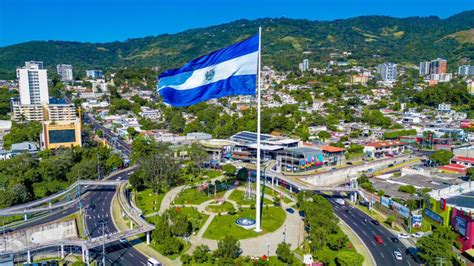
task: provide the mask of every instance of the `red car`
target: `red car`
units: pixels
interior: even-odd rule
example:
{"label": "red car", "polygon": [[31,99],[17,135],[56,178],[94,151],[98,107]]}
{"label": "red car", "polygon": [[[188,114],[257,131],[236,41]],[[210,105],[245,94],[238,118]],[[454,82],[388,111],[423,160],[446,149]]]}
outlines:
{"label": "red car", "polygon": [[374,237],[375,241],[379,244],[383,244],[383,240],[381,236],[379,235],[375,235]]}

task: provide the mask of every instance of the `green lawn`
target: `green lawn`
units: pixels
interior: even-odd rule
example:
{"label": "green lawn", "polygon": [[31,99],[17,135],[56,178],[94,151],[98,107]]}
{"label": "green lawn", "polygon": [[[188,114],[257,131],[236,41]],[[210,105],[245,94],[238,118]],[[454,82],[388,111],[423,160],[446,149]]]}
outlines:
{"label": "green lawn", "polygon": [[[198,191],[197,188],[190,188],[183,190],[176,198],[173,204],[194,204],[198,205],[206,201],[215,199],[214,193],[210,193],[210,196],[208,197],[207,193]],[[225,192],[223,191],[217,193],[217,196],[222,196]]]}
{"label": "green lawn", "polygon": [[[235,189],[231,194],[228,199],[232,200],[241,205],[249,205],[254,204],[255,206],[255,198],[251,199],[245,199],[245,192],[240,190]],[[273,203],[269,200],[265,198],[264,199],[263,203],[266,204],[271,204]]]}
{"label": "green lawn", "polygon": [[141,209],[142,210],[144,215],[150,214],[156,212],[158,212],[161,204],[161,202],[164,196],[164,194],[158,194],[154,193],[151,189],[146,189],[142,191],[136,193],[136,199],[137,207]]}
{"label": "green lawn", "polygon": [[251,229],[247,230],[235,224],[235,220],[239,218],[255,218],[255,210],[251,210],[250,208],[244,208],[243,211],[233,215],[224,215],[215,217],[203,236],[205,238],[218,240],[224,238],[225,235],[231,235],[239,239],[252,238],[269,232],[273,232],[283,225],[286,215],[282,208],[271,206],[273,207],[264,207],[262,210],[262,228],[263,232],[259,234],[255,232]]}
{"label": "green lawn", "polygon": [[223,204],[219,205],[215,204],[209,205],[206,207],[206,210],[212,212],[217,213],[230,212],[235,211],[235,210],[232,204],[228,202],[224,202]]}

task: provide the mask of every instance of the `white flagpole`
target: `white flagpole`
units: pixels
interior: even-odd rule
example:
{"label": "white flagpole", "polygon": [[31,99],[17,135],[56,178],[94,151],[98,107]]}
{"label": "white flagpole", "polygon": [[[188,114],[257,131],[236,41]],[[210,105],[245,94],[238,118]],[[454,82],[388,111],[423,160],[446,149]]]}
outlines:
{"label": "white flagpole", "polygon": [[256,174],[256,225],[255,232],[261,232],[261,198],[260,200],[261,194],[261,190],[260,186],[261,180],[260,160],[261,152],[261,135],[260,137],[261,131],[261,94],[260,89],[261,55],[261,34],[263,28],[259,27],[259,38],[258,57],[259,55],[258,61],[257,84],[257,151]]}

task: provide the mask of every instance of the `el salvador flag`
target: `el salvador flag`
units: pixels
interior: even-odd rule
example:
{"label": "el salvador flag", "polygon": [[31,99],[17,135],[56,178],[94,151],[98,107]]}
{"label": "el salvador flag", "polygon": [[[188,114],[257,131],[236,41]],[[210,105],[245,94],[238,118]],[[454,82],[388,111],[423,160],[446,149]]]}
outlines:
{"label": "el salvador flag", "polygon": [[259,36],[255,35],[243,41],[195,59],[189,62],[179,69],[175,69],[167,70],[160,74],[158,82],[158,91],[165,102],[173,106],[189,106],[214,98],[219,98],[232,95],[252,95],[256,94],[256,85],[258,68],[259,52]]}

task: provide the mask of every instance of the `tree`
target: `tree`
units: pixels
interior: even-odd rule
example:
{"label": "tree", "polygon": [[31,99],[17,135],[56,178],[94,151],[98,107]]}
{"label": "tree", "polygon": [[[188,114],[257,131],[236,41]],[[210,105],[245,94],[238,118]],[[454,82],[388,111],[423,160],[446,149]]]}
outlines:
{"label": "tree", "polygon": [[183,244],[178,238],[174,237],[169,237],[164,240],[162,246],[163,253],[166,255],[170,255],[177,254],[183,249]]}
{"label": "tree", "polygon": [[279,260],[283,262],[288,264],[292,264],[293,262],[293,255],[290,249],[290,248],[289,244],[283,242],[279,244],[278,245],[276,252],[277,255]]}
{"label": "tree", "polygon": [[318,131],[318,136],[323,142],[331,137],[330,133],[326,131],[320,131],[319,133]]}
{"label": "tree", "polygon": [[87,179],[94,179],[98,178],[98,175],[97,160],[93,159],[85,159],[83,160],[77,164],[75,164],[67,174],[68,180]]}
{"label": "tree", "polygon": [[209,259],[210,254],[210,250],[208,246],[206,245],[201,245],[197,246],[193,253],[193,256],[194,262],[199,263],[206,263]]}
{"label": "tree", "polygon": [[129,133],[130,139],[134,139],[134,138],[138,133],[134,127],[128,127],[127,130],[128,135]]}
{"label": "tree", "polygon": [[244,168],[239,169],[237,173],[237,180],[243,181],[247,181],[249,173],[248,169],[244,167]]}
{"label": "tree", "polygon": [[191,161],[194,165],[196,167],[199,169],[199,174],[201,174],[203,163],[208,159],[208,155],[206,151],[202,148],[202,146],[196,143],[193,143],[190,148],[189,151],[189,157]]}
{"label": "tree", "polygon": [[140,166],[138,170],[141,178],[144,180],[144,184],[151,188],[156,193],[164,192],[179,182],[179,170],[180,166],[178,162],[174,157],[174,152],[170,149],[169,144],[163,143],[159,143],[153,144],[155,147],[147,156],[138,158],[138,162]]}
{"label": "tree", "polygon": [[344,266],[355,266],[362,265],[364,261],[364,257],[360,254],[355,252],[347,251],[341,251],[337,253],[336,257],[336,261],[337,265]]}
{"label": "tree", "polygon": [[227,235],[221,240],[219,240],[217,249],[215,252],[215,256],[219,258],[220,262],[221,261],[227,262],[232,261],[237,258],[240,254],[240,245],[239,241],[232,236]]}
{"label": "tree", "polygon": [[11,144],[27,141],[38,142],[40,135],[42,132],[42,126],[39,122],[35,121],[30,122],[21,124],[16,123],[12,123],[12,126],[9,133],[5,135],[3,139],[4,141],[4,148],[8,150],[11,146]]}
{"label": "tree", "polygon": [[226,164],[221,167],[221,168],[223,171],[229,175],[235,175],[236,171],[237,171],[236,167],[231,164]]}
{"label": "tree", "polygon": [[451,158],[455,155],[450,151],[446,150],[439,150],[431,154],[429,158],[436,163],[440,165],[445,165],[449,163]]}
{"label": "tree", "polygon": [[433,233],[427,236],[420,238],[417,242],[417,246],[420,250],[420,257],[427,262],[427,265],[437,265],[440,259],[443,259],[450,266],[453,253],[451,248],[456,238],[456,234],[448,227],[438,227]]}
{"label": "tree", "polygon": [[130,176],[129,180],[128,180],[133,189],[139,190],[138,191],[142,189],[144,184],[143,181],[143,180],[137,172],[133,172]]}
{"label": "tree", "polygon": [[468,176],[471,181],[474,181],[474,167],[470,167],[467,171],[466,175]]}
{"label": "tree", "polygon": [[106,166],[108,170],[116,169],[122,166],[123,165],[123,161],[119,154],[115,153],[113,153],[106,161]]}

